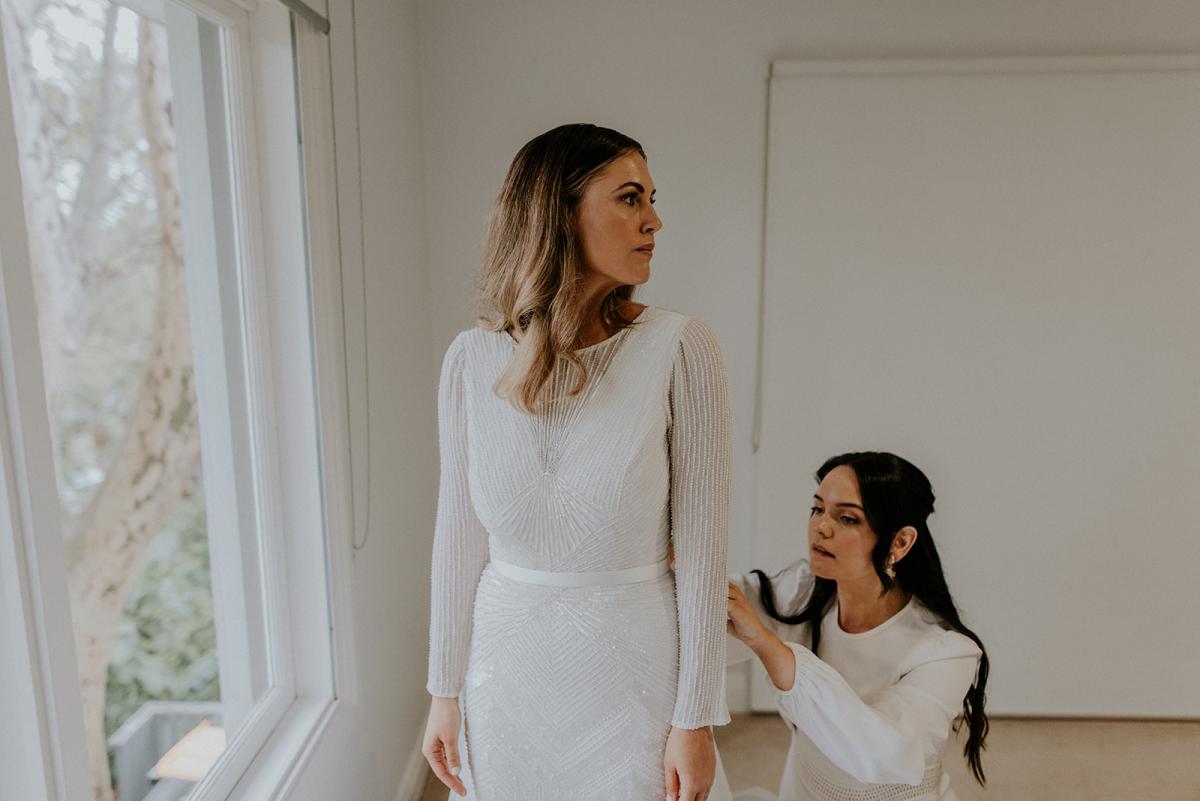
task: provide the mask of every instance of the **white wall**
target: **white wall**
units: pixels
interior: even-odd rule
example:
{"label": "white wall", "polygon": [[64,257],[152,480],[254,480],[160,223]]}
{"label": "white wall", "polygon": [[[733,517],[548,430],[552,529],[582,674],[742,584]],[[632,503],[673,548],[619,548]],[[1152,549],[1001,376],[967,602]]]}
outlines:
{"label": "white wall", "polygon": [[985,2],[946,0],[871,2],[864,0],[765,2],[758,0],[607,0],[603,2],[430,0],[419,3],[428,257],[433,293],[433,360],[438,360],[455,333],[473,322],[470,299],[486,218],[512,156],[527,139],[564,122],[586,121],[611,126],[642,142],[658,189],[656,208],[664,220],[649,281],[639,298],[706,318],[720,337],[729,368],[735,419],[735,471],[731,568],[748,570],[752,477],[750,473],[758,274],[761,255],[764,142],[767,64],[777,58],[815,58],[1183,52],[1200,48],[1200,3],[1147,0],[1012,0]]}
{"label": "white wall", "polygon": [[[602,3],[553,0],[356,0],[363,170],[364,238],[371,377],[372,504],[370,541],[354,564],[355,608],[362,698],[367,699],[361,751],[340,756],[362,762],[365,780],[388,798],[416,741],[427,704],[424,688],[428,611],[428,570],[437,477],[435,396],[437,366],[452,335],[473,321],[469,300],[487,214],[512,155],[528,138],[565,121],[594,121],[639,138],[649,154],[665,225],[644,300],[702,316],[713,324],[723,344],[733,385],[736,449],[732,568],[748,569],[752,477],[749,472],[757,281],[762,235],[763,159],[767,63],[774,58],[808,58],[1183,52],[1200,47],[1200,3],[1115,0],[902,1],[606,0]],[[334,59],[346,69],[347,3],[334,0]],[[350,295],[346,300],[351,322],[363,301]]]}
{"label": "white wall", "polygon": [[731,569],[749,569],[753,488],[751,440],[758,276],[762,244],[763,174],[767,64],[777,58],[913,57],[1187,52],[1200,49],[1200,3],[1153,0],[865,1],[606,0],[602,2],[429,0],[418,3],[427,263],[432,289],[431,364],[436,365],[454,333],[472,324],[471,287],[480,257],[485,221],[510,160],[521,144],[544,130],[565,122],[588,121],[611,126],[642,141],[658,190],[657,208],[664,221],[650,283],[638,294],[642,300],[704,317],[715,326],[728,362],[735,418],[735,467]]}
{"label": "white wall", "polygon": [[414,4],[399,0],[354,0],[331,0],[330,5],[333,72],[339,171],[349,168],[342,158],[356,146],[354,118],[348,110],[355,88],[354,44],[357,39],[358,142],[362,150],[362,239],[353,238],[343,255],[360,247],[365,261],[365,275],[351,262],[346,264],[345,293],[352,412],[355,431],[355,481],[361,480],[362,455],[362,315],[365,297],[370,381],[370,527],[365,546],[354,559],[352,577],[359,705],[336,722],[347,734],[329,739],[345,746],[319,751],[301,781],[308,797],[345,798],[350,788],[320,786],[332,773],[321,766],[354,764],[362,780],[354,797],[391,799],[421,735],[429,698],[424,691],[428,617],[429,565],[437,481],[436,374],[430,362],[430,285],[424,243],[417,26]]}

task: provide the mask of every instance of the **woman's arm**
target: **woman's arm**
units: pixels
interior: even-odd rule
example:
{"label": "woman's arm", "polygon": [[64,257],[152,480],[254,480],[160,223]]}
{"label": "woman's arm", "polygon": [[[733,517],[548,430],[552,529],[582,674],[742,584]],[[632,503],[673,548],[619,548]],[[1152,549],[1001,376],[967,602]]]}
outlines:
{"label": "woman's arm", "polygon": [[692,729],[730,722],[724,696],[727,559],[730,474],[732,453],[730,413],[724,361],[713,332],[705,322],[692,318],[685,326],[673,366],[670,391],[671,421],[668,437],[671,473],[670,514],[676,565],[676,591],[679,620],[680,664],[677,696],[672,721],[674,727]]}
{"label": "woman's arm", "polygon": [[766,636],[752,646],[767,667],[778,694],[777,701],[782,716],[806,734],[821,751],[847,773],[864,783],[919,784],[924,774],[927,756],[941,750],[965,695],[974,680],[980,652],[973,642],[951,630],[922,642],[905,658],[902,678],[867,702],[860,698],[839,673],[804,646]]}
{"label": "woman's arm", "polygon": [[465,331],[450,344],[443,361],[438,393],[440,477],[432,560],[431,613],[427,690],[433,696],[456,697],[463,687],[471,631],[474,599],[479,578],[488,560],[487,532],[476,516],[468,489],[468,458],[466,406],[463,382]]}

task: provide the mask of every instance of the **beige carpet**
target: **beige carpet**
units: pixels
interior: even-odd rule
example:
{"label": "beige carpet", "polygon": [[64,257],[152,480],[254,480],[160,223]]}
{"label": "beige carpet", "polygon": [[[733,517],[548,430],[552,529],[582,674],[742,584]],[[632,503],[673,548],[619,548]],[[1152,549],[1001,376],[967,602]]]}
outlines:
{"label": "beige carpet", "polygon": [[[993,719],[984,764],[988,779],[986,790],[970,779],[958,742],[947,747],[946,764],[960,801],[1200,801],[1200,722],[1084,721]],[[731,725],[716,728],[717,741],[730,783],[739,801],[772,798],[780,778],[788,742],[788,729],[775,714],[736,714]],[[421,801],[445,801],[450,793],[432,776]]]}

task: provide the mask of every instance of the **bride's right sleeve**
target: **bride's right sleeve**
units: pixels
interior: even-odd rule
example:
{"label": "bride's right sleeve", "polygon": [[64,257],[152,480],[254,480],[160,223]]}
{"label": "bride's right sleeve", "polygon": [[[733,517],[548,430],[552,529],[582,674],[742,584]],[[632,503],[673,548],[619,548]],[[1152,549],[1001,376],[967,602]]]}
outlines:
{"label": "bride's right sleeve", "polygon": [[471,634],[475,593],[480,576],[489,558],[486,530],[477,517],[470,496],[468,481],[467,413],[464,386],[464,331],[451,343],[443,359],[438,392],[440,475],[431,569],[431,610],[427,690],[432,696],[457,697],[463,686]]}

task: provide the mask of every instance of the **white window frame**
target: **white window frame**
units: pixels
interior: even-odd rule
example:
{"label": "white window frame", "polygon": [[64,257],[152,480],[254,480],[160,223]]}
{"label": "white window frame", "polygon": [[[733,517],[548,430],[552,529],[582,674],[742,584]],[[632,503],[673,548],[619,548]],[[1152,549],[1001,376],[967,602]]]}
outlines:
{"label": "white window frame", "polygon": [[[223,240],[211,205],[232,198],[241,278],[233,289],[189,272],[188,297],[193,316],[214,304],[241,303],[243,332],[194,350],[202,410],[251,421],[243,439],[202,432],[206,493],[233,493],[237,465],[253,460],[262,489],[253,505],[231,504],[228,524],[260,530],[262,568],[234,553],[212,553],[218,639],[246,643],[262,636],[274,644],[229,671],[222,665],[223,703],[227,684],[247,716],[231,733],[225,754],[188,798],[192,801],[232,798],[262,800],[303,796],[296,781],[312,754],[357,697],[349,566],[355,521],[350,453],[337,188],[355,190],[357,180],[335,174],[329,40],[309,15],[294,17],[272,0],[183,0],[186,7],[219,24],[228,33],[222,55],[228,94],[219,115],[190,95],[175,102],[181,177],[189,186],[184,208],[185,258],[211,260]],[[0,635],[0,711],[22,736],[21,748],[0,749],[0,774],[20,798],[73,801],[91,794],[71,624],[46,410],[11,104],[6,74],[0,74],[0,186],[11,187],[0,194],[0,447],[0,478]],[[192,44],[189,31],[156,0],[121,0],[141,13],[162,12],[171,38],[172,83],[198,80],[196,59],[175,50]],[[221,126],[230,144],[229,186],[212,188],[203,132]],[[265,632],[251,630],[237,613],[245,594],[264,598]],[[252,704],[254,669],[271,674],[275,683]],[[302,165],[296,159],[296,133],[303,140]],[[301,264],[307,264],[307,282],[295,280]],[[260,347],[230,347],[230,343],[257,342]],[[262,575],[261,587],[241,578]]]}

